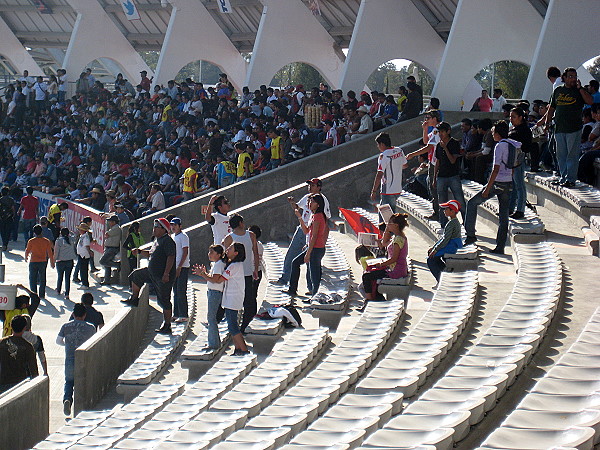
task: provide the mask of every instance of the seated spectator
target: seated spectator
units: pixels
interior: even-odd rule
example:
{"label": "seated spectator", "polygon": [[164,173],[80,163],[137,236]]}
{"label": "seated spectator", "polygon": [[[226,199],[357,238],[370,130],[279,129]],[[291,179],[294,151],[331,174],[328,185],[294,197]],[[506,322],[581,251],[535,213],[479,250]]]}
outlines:
{"label": "seated spectator", "polygon": [[457,218],[457,215],[461,208],[461,204],[456,200],[450,200],[450,201],[440,204],[440,208],[444,213],[448,220],[445,226],[443,235],[428,251],[428,256],[427,263],[430,270],[438,283],[440,276],[446,265],[442,257],[446,254],[455,254],[457,250],[463,247],[461,232],[461,225]]}

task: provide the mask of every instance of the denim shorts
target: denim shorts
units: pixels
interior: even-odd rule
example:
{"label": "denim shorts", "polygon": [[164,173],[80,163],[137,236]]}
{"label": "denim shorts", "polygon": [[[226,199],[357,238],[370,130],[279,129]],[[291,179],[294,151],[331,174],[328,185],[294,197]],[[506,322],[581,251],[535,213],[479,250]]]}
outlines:
{"label": "denim shorts", "polygon": [[238,323],[238,311],[225,308],[225,316],[227,323],[229,332],[231,336],[236,336],[234,335],[240,334],[240,331]]}

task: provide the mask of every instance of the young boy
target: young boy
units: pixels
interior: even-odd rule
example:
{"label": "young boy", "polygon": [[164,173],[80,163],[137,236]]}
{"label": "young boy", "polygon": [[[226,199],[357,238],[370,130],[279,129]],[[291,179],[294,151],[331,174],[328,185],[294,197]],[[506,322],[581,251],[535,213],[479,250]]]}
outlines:
{"label": "young boy", "polygon": [[440,208],[443,208],[444,215],[449,219],[444,228],[444,234],[428,251],[428,255],[427,264],[432,274],[439,283],[440,276],[446,265],[443,259],[444,254],[455,254],[459,248],[462,248],[461,227],[460,223],[456,216],[460,210],[461,206],[460,202],[456,200],[451,200],[447,202],[440,204]]}

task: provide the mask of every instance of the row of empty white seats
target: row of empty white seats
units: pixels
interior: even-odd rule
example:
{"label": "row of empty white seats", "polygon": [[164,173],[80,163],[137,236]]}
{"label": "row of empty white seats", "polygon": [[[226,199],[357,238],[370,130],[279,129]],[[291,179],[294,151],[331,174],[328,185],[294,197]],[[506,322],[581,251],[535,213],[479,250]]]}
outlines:
{"label": "row of empty white seats", "polygon": [[[524,239],[528,236],[537,239],[541,239],[545,231],[545,226],[537,214],[528,208],[525,208],[523,219],[509,219],[509,234],[515,239],[519,240],[520,238]],[[482,190],[484,186],[474,181],[466,180],[462,180],[463,193],[467,202]],[[485,209],[490,213],[497,217],[499,213],[499,205],[498,200],[495,196],[479,206]],[[493,221],[497,223],[497,218]]]}
{"label": "row of empty white seats", "polygon": [[111,410],[97,411],[83,411],[61,428],[36,445],[34,449],[77,449],[81,450],[85,448],[104,449],[112,448],[114,444],[137,428],[142,423],[159,411],[174,398],[183,391],[183,384],[167,385],[154,384],[146,388],[143,392],[130,402],[124,405],[119,405]]}
{"label": "row of empty white seats", "polygon": [[348,296],[351,284],[351,273],[349,265],[344,252],[336,241],[330,236],[326,245],[326,251],[322,261],[322,278],[318,292],[327,295],[330,302],[322,303],[318,301],[319,296],[313,296],[310,307],[314,309],[342,311],[346,309],[348,302]]}
{"label": "row of empty white seats", "polygon": [[[185,390],[164,407],[161,411],[146,420],[124,439],[117,444],[116,448],[138,449],[144,447],[149,447],[158,444],[176,429],[183,426],[199,414],[206,410],[216,401],[221,398],[249,374],[257,364],[257,356],[253,354],[241,356],[223,355],[198,381],[186,386]],[[218,427],[214,422],[212,428]]]}
{"label": "row of empty white seats", "polygon": [[596,215],[600,209],[600,190],[597,189],[587,184],[577,181],[575,188],[568,188],[558,185],[551,184],[555,178],[548,174],[532,173],[526,173],[526,180],[529,184],[542,187],[549,192],[553,192],[557,195],[563,198],[573,205],[582,216],[589,216],[591,211],[595,211]]}
{"label": "row of empty white seats", "polygon": [[141,386],[148,385],[159,373],[163,367],[171,361],[174,354],[179,347],[185,340],[195,316],[196,304],[196,295],[191,282],[188,283],[187,293],[189,309],[189,320],[185,322],[175,323],[172,324],[172,334],[166,335],[156,333],[153,339],[131,365],[117,378],[117,392],[128,395],[130,389],[139,390]]}
{"label": "row of empty white seats", "polygon": [[549,449],[559,447],[571,447],[579,449],[591,449],[600,442],[600,404],[598,391],[600,387],[600,355],[598,348],[600,341],[600,308],[598,308],[572,346],[523,399],[514,411],[509,414],[500,427],[493,431],[483,443],[481,449]]}
{"label": "row of empty white seats", "polygon": [[[402,210],[408,213],[412,219],[416,219],[419,223],[423,225],[426,235],[436,241],[443,233],[443,229],[438,221],[430,219],[434,212],[432,205],[430,201],[409,192],[402,192],[397,201],[397,206]],[[450,269],[454,268],[453,263],[456,263],[456,268],[467,268],[476,269],[477,264],[476,260],[478,257],[477,247],[474,245],[468,245],[460,249],[454,254],[448,254],[444,256],[447,265]],[[459,262],[467,263],[466,266]],[[464,237],[464,229],[462,231]]]}
{"label": "row of empty white seats", "polygon": [[[274,281],[278,280],[283,272],[284,259],[284,255],[281,249],[274,243],[271,242],[264,245],[263,259],[267,268],[267,274],[263,274],[267,283],[265,297],[258,312],[260,313],[265,311],[272,306],[278,304],[288,304],[291,300],[289,295],[286,294],[280,286],[273,284]],[[282,329],[282,319],[278,318],[266,320],[257,318],[254,318],[246,328],[246,332],[250,334],[269,335],[277,335]]]}
{"label": "row of empty white seats", "polygon": [[425,382],[427,376],[431,374],[442,358],[446,355],[467,325],[473,310],[478,288],[478,272],[473,271],[450,273],[444,272],[429,308],[420,321],[407,334],[401,341],[397,343],[366,377],[359,382],[355,392],[362,394],[381,394],[390,391],[402,393],[405,398],[412,397]]}
{"label": "row of empty white seats", "polygon": [[362,444],[364,448],[396,448],[399,442],[406,446],[435,445],[437,449],[448,449],[468,435],[470,425],[474,425],[481,421],[485,413],[493,409],[497,401],[512,383],[536,350],[556,310],[560,296],[562,281],[562,264],[552,246],[546,243],[532,244],[515,244],[515,253],[518,269],[517,279],[510,297],[494,321],[479,341],[430,389],[425,392],[405,409],[401,415],[390,420],[382,429],[377,431]]}
{"label": "row of empty white seats", "polygon": [[[148,426],[133,433],[126,439],[118,443],[115,448],[123,449],[158,448],[162,449],[185,448],[208,448],[244,425],[249,418],[255,416],[286,388],[315,357],[327,342],[329,337],[326,329],[319,328],[311,330],[296,329],[286,334],[286,339],[276,345],[272,352],[261,364],[207,408],[194,417],[173,417],[171,424],[148,422]],[[206,380],[209,386],[213,385],[219,387],[221,377],[215,376],[208,380],[204,377],[200,378],[199,382]],[[169,422],[171,417],[159,417],[162,422]]]}
{"label": "row of empty white seats", "polygon": [[[278,447],[300,433],[291,443],[311,446],[325,446],[329,448],[338,444],[352,444],[361,440],[365,433],[359,426],[367,428],[373,426],[399,412],[401,408],[402,395],[397,393],[374,395],[349,394],[339,399],[357,380],[378,356],[401,319],[403,312],[403,301],[370,302],[357,323],[345,338],[305,377],[283,395],[279,397],[258,416],[250,420],[244,429],[232,434],[225,442],[245,442],[251,439],[256,441],[273,440]],[[342,432],[332,432],[338,428],[349,428],[351,424],[356,425],[356,429]],[[324,413],[324,417],[315,421],[310,429],[304,432],[300,432],[314,421],[318,415]],[[368,416],[369,426],[360,420]],[[328,406],[337,402],[332,408]]]}

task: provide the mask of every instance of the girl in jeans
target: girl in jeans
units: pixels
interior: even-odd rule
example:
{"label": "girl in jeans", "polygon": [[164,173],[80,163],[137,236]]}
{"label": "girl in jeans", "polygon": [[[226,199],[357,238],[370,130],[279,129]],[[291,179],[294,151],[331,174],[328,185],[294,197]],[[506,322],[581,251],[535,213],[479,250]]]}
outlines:
{"label": "girl in jeans", "polygon": [[54,250],[54,255],[58,277],[56,290],[57,294],[60,294],[62,285],[63,277],[65,282],[65,299],[69,300],[70,286],[70,277],[74,265],[74,261],[77,257],[74,244],[74,237],[71,236],[68,228],[62,228],[60,232],[60,237],[56,240]]}
{"label": "girl in jeans", "polygon": [[208,331],[208,349],[215,350],[220,348],[221,342],[218,327],[217,312],[221,304],[224,286],[224,281],[222,274],[225,268],[224,251],[222,245],[210,245],[208,253],[208,258],[212,263],[210,272],[208,274],[204,265],[198,265],[194,266],[192,273],[201,277],[207,281],[207,287],[208,309],[207,313]]}
{"label": "girl in jeans", "polygon": [[295,209],[295,213],[298,218],[303,231],[308,237],[308,244],[303,252],[298,255],[292,262],[292,268],[288,293],[291,296],[296,296],[300,272],[300,266],[305,262],[308,266],[308,289],[311,296],[317,293],[321,280],[321,261],[325,253],[325,247],[329,230],[327,224],[327,219],[324,212],[325,202],[323,197],[319,194],[314,194],[309,197],[308,207],[314,213],[307,227],[302,218],[302,211],[298,208]]}

